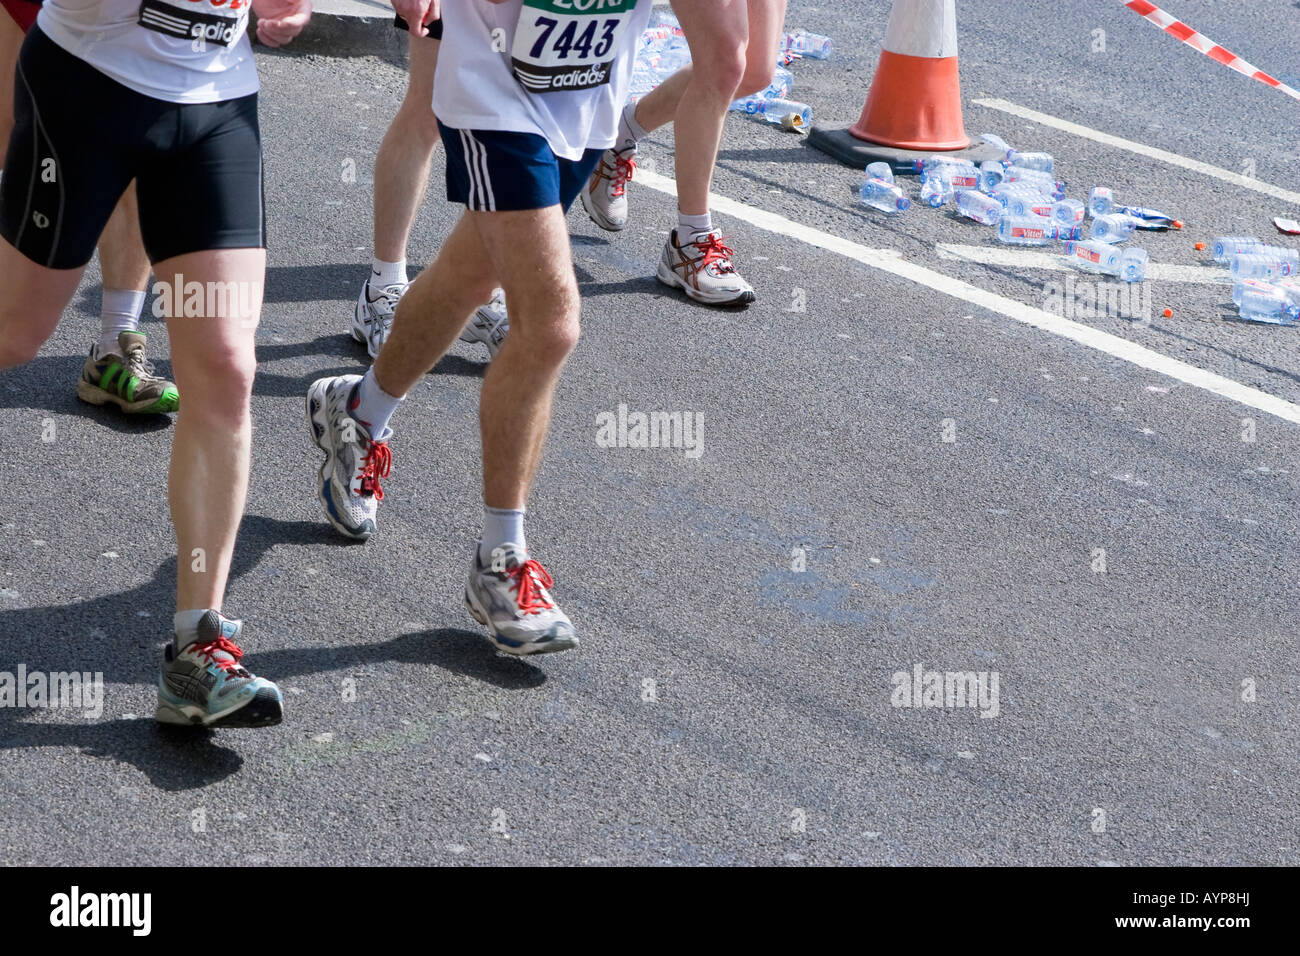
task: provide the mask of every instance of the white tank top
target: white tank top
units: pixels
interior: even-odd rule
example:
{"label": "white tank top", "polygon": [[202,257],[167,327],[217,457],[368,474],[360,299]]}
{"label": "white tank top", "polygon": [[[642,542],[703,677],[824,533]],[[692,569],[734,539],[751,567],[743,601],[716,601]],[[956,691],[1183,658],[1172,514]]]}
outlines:
{"label": "white tank top", "polygon": [[258,91],[258,81],[251,45],[246,34],[250,0],[45,0],[36,24],[52,41],[113,79],[138,93],[173,103],[206,103],[238,98]]}
{"label": "white tank top", "polygon": [[453,128],[538,133],[546,139],[555,155],[575,161],[587,148],[608,148],[615,143],[619,114],[627,98],[638,42],[650,15],[653,0],[511,0],[497,5],[484,0],[454,0],[442,4],[443,35],[435,78],[433,108],[439,119]]}

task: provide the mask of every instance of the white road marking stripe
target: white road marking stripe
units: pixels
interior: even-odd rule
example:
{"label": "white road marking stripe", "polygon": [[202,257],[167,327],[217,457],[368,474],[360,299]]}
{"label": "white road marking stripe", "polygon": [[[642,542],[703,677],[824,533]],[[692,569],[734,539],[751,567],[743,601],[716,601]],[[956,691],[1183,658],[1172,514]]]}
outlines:
{"label": "white road marking stripe", "polygon": [[[1064,254],[1053,254],[992,246],[982,246],[942,243],[937,243],[935,247],[939,258],[952,261],[967,261],[986,265],[1055,270],[1072,270]],[[1146,278],[1155,280],[1203,284],[1231,284],[1231,273],[1225,268],[1177,265],[1149,262],[1146,271]]]}
{"label": "white road marking stripe", "polygon": [[1193,171],[1288,202],[1300,205],[1300,194],[1251,177],[1247,177],[1206,163],[1133,141],[1128,140],[999,99],[973,99],[971,103],[1003,112],[1107,145]]}
{"label": "white road marking stripe", "polygon": [[[1219,375],[1169,357],[1118,336],[1078,323],[989,291],[900,258],[896,250],[870,248],[767,211],[710,192],[711,209],[763,229],[842,256],[981,307],[1128,362],[1293,423],[1300,424],[1300,406]],[[673,179],[638,168],[633,182],[675,197],[677,188]]]}

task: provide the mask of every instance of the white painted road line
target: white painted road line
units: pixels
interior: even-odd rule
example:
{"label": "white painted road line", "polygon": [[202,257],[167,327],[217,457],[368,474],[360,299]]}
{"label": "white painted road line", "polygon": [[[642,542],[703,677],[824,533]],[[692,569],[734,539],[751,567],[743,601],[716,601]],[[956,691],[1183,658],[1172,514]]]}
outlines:
{"label": "white painted road line", "polygon": [[[873,249],[770,212],[710,192],[710,209],[762,229],[845,257],[1042,330],[1290,422],[1300,425],[1300,406],[1216,374],[1169,357],[1128,340],[1027,305],[903,259],[894,250]],[[639,168],[632,182],[676,197],[675,180]]]}
{"label": "white painted road line", "polygon": [[1300,206],[1300,193],[1296,193],[1252,177],[1245,176],[1193,159],[1106,133],[999,99],[973,99],[971,103],[1003,112],[1107,145],[1193,171]]}
{"label": "white painted road line", "polygon": [[[985,246],[939,243],[935,247],[939,258],[951,261],[962,261],[995,266],[1062,271],[1072,270],[1068,263],[1068,256],[993,246]],[[1224,268],[1176,265],[1150,262],[1146,268],[1146,279],[1186,283],[1231,285],[1231,273]]]}

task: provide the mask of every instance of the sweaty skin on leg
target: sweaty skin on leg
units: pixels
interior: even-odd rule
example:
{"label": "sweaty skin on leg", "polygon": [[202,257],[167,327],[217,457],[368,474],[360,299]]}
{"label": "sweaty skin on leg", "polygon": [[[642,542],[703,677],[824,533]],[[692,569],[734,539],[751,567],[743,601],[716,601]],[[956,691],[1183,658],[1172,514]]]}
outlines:
{"label": "sweaty skin on leg", "polygon": [[382,141],[375,162],[374,200],[374,254],[379,260],[397,262],[405,259],[407,245],[418,208],[425,194],[433,151],[439,139],[439,132],[432,108],[433,81],[440,41],[432,38],[408,35],[409,53],[409,77],[406,95]]}
{"label": "sweaty skin on leg", "polygon": [[375,379],[383,390],[393,397],[404,397],[447,351],[460,334],[474,310],[490,297],[497,283],[480,236],[465,213],[443,243],[435,261],[423,270],[410,286],[397,307],[389,337],[374,364]]}
{"label": "sweaty skin on leg", "polygon": [[169,502],[178,545],[177,610],[221,608],[237,531],[242,516],[249,477],[251,435],[250,402],[255,367],[254,336],[260,313],[266,254],[261,248],[193,252],[156,263],[157,275],[171,277],[180,274],[185,284],[236,283],[235,301],[204,303],[217,308],[202,317],[174,316],[167,319],[174,377],[184,399],[176,419],[169,476]]}

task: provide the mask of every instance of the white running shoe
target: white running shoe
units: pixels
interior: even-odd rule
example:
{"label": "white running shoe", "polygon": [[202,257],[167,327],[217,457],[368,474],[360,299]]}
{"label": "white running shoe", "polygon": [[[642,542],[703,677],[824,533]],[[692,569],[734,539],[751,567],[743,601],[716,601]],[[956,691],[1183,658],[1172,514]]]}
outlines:
{"label": "white running shoe", "polygon": [[478,308],[459,337],[461,341],[469,343],[482,343],[488,350],[490,359],[495,359],[501,345],[509,331],[509,322],[503,290],[497,289],[488,303]]}
{"label": "white running shoe", "polygon": [[736,271],[732,262],[733,250],[724,244],[723,239],[716,231],[701,235],[694,241],[679,246],[675,228],[670,235],[657,269],[657,279],[668,286],[681,289],[692,299],[709,305],[738,305],[752,303],[756,297],[752,288]]}
{"label": "white running shoe", "polygon": [[377,357],[389,334],[397,305],[409,286],[409,283],[396,283],[375,291],[368,280],[363,284],[351,322],[351,335],[358,342],[366,345],[368,353],[372,359]]}
{"label": "white running shoe", "polygon": [[350,402],[353,391],[361,376],[345,375],[318,379],[309,388],[305,405],[314,443],[326,454],[318,472],[317,491],[328,521],[340,534],[363,541],[375,532],[378,504],[385,496],[379,481],[388,477],[391,469],[391,453],[386,441],[373,441],[366,427],[351,415]]}
{"label": "white running shoe", "polygon": [[548,589],[554,585],[551,576],[539,562],[530,558],[514,544],[506,544],[494,550],[492,566],[481,564],[477,542],[474,547],[465,595],[466,608],[475,620],[488,627],[493,644],[503,652],[519,656],[562,651],[576,647],[579,642],[571,621],[556,605]]}
{"label": "white running shoe", "polygon": [[636,147],[632,146],[620,151],[609,149],[604,152],[587,185],[580,194],[582,204],[592,221],[606,231],[620,231],[625,228],[628,217],[628,201],[626,195],[626,183],[632,179],[636,165]]}

